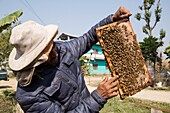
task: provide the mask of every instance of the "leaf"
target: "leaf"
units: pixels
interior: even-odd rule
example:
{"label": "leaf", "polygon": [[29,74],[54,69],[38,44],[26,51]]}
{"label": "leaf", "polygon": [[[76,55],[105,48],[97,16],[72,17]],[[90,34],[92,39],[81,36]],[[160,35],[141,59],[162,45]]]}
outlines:
{"label": "leaf", "polygon": [[166,32],[162,29],[160,31],[160,40],[161,40],[166,36]]}
{"label": "leaf", "polygon": [[165,49],[164,54],[168,55],[167,56],[167,59],[170,59],[170,46],[167,46]]}
{"label": "leaf", "polygon": [[13,23],[17,21],[16,20],[23,14],[23,11],[21,10],[19,10],[15,12],[8,15],[0,20],[0,33],[9,26]]}
{"label": "leaf", "polygon": [[143,6],[139,6],[139,9],[142,10],[143,10]]}
{"label": "leaf", "polygon": [[148,26],[143,26],[143,31],[145,34],[149,34],[148,29],[150,29],[146,27]]}
{"label": "leaf", "polygon": [[141,14],[139,13],[138,12],[135,16],[135,17],[139,22],[141,19]]}

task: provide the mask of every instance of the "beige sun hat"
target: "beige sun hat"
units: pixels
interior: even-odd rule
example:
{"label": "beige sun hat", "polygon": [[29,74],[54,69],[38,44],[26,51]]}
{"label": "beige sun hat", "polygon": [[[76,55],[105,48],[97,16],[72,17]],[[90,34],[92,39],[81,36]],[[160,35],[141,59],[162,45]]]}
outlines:
{"label": "beige sun hat", "polygon": [[11,69],[15,71],[19,71],[23,69],[33,62],[47,46],[51,40],[53,40],[56,35],[58,32],[58,26],[56,25],[51,25],[43,26],[33,21],[27,21],[17,26],[12,29],[12,33],[10,39],[10,44],[14,47],[9,57],[9,65]]}

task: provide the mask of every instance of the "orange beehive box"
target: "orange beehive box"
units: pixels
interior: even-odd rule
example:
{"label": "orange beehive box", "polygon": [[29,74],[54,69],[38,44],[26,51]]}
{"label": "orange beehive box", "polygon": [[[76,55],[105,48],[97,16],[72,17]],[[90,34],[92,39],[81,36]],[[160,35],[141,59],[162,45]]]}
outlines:
{"label": "orange beehive box", "polygon": [[104,54],[110,70],[112,76],[118,75],[119,77],[118,81],[119,83],[119,94],[121,99],[123,99],[129,96],[131,96],[135,94],[148,86],[148,83],[151,83],[151,78],[146,64],[139,46],[135,35],[131,25],[130,21],[119,21],[121,22],[116,22],[97,28],[96,31],[103,53]]}

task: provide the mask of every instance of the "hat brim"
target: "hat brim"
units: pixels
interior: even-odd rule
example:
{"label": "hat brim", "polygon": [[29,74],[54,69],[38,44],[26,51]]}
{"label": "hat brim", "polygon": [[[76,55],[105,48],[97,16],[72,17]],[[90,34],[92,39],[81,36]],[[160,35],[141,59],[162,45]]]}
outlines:
{"label": "hat brim", "polygon": [[47,46],[51,40],[53,40],[56,35],[58,32],[58,26],[56,25],[48,25],[46,26],[45,27],[45,28],[47,32],[47,34],[43,41],[33,50],[28,54],[20,57],[21,58],[16,59],[17,52],[15,47],[14,49],[13,47],[13,49],[9,56],[9,65],[12,70],[17,71],[24,69],[25,67],[32,63],[45,48],[46,46],[47,48]]}

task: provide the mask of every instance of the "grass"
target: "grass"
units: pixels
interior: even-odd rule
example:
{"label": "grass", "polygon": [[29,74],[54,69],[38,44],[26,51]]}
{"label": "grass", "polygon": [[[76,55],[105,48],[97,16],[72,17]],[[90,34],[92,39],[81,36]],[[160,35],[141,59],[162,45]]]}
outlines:
{"label": "grass", "polygon": [[[132,98],[130,97],[123,100],[119,100],[121,99],[118,97],[114,97],[116,98],[109,99],[107,103],[106,103],[104,107],[100,112],[101,113],[149,113],[151,112],[151,108],[144,106],[143,105],[147,105],[148,106],[160,108],[165,111],[162,112],[165,113],[170,113],[168,110],[170,111],[170,103],[165,103],[155,102],[147,100],[144,100]],[[0,94],[0,113],[15,113],[16,111],[16,100],[14,99],[15,91],[10,90],[6,90],[1,93],[3,94]],[[136,103],[138,103],[142,104],[142,106],[138,104]]]}
{"label": "grass", "polygon": [[136,103],[140,103],[144,105],[161,108],[161,109],[166,110],[167,110],[166,112],[163,111],[163,113],[167,113],[168,110],[170,111],[170,104],[168,103],[162,103],[156,102],[145,100],[136,99],[132,98],[128,98],[123,100],[121,100],[117,97],[116,97],[114,98],[113,98],[109,100],[108,100],[107,104],[105,104],[104,108],[99,112],[102,113],[149,113],[151,112],[151,108],[139,105]]}
{"label": "grass", "polygon": [[15,109],[16,105],[16,100],[14,99],[15,91],[10,90],[7,90],[3,91],[0,95],[0,113],[15,113],[16,111],[16,107]]}

